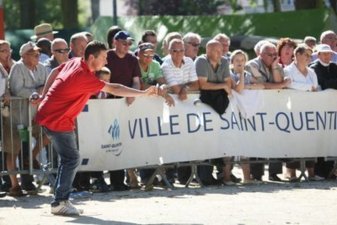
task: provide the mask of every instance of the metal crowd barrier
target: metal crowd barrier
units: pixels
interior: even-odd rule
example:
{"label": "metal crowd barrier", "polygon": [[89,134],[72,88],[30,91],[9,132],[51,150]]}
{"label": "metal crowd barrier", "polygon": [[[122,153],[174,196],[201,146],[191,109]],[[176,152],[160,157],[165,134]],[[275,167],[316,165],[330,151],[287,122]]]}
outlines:
{"label": "metal crowd barrier", "polygon": [[[57,155],[50,144],[44,147],[40,152],[45,153],[46,157],[44,161],[40,162],[39,168],[34,168],[33,150],[39,141],[41,146],[43,145],[43,133],[41,128],[36,125],[33,120],[36,110],[35,106],[30,105],[27,99],[15,97],[11,97],[9,105],[1,105],[1,111],[0,121],[1,127],[0,132],[0,176],[12,174],[20,174],[43,175],[43,179],[49,179],[49,182],[53,182],[53,177],[48,175],[57,171]],[[186,186],[187,188],[193,177],[199,181],[200,181],[197,175],[197,165],[213,165],[208,161],[192,161],[194,162],[180,163],[178,162],[167,165],[157,166],[144,166],[144,168],[154,168],[156,171],[151,178],[147,185],[151,185],[155,175],[161,175],[165,178],[165,168],[169,168],[183,166],[190,166],[192,170],[191,176]],[[14,155],[18,151],[17,166],[17,170],[9,172],[6,167],[6,157],[10,155]],[[312,158],[295,159],[301,161],[301,177],[306,178],[305,173],[305,168],[304,164],[306,160],[312,160]],[[266,163],[275,161],[275,159],[263,159],[265,160],[252,161],[248,161],[248,163]],[[327,158],[331,160],[337,161],[337,158]],[[230,163],[241,163],[235,160]],[[333,169],[336,170],[337,166]]]}

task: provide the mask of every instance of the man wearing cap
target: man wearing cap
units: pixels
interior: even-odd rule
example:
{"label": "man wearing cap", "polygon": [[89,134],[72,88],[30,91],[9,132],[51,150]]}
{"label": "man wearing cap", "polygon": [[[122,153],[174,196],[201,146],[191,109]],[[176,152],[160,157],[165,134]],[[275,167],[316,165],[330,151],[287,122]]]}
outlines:
{"label": "man wearing cap", "polygon": [[41,38],[44,38],[42,37],[49,39],[51,42],[54,38],[54,34],[58,33],[57,31],[53,31],[51,24],[47,23],[43,23],[34,27],[34,31],[35,35],[31,36],[31,39],[37,41]]}
{"label": "man wearing cap", "polygon": [[[318,83],[321,87],[322,90],[329,89],[327,88],[337,89],[337,64],[332,61],[332,57],[335,52],[333,52],[330,46],[326,44],[321,44],[316,46],[317,52],[317,59],[309,66],[314,70],[316,74],[318,79]],[[323,158],[318,158],[315,167],[315,174],[322,177],[329,178],[330,173],[334,166],[334,161],[327,161]]]}
{"label": "man wearing cap", "polygon": [[[129,52],[129,49],[132,44],[134,40],[127,32],[122,30],[116,33],[114,37],[114,43],[115,49],[110,49],[107,53],[107,63],[106,67],[110,68],[111,74],[110,83],[118,83],[128,87],[131,87],[135,89],[141,89],[141,85],[140,80],[141,74],[140,69],[137,58]],[[114,191],[123,191],[128,189],[128,186],[124,184],[124,176],[125,178],[124,170],[120,170],[116,171],[110,171],[110,182],[112,187]],[[129,106],[136,99],[133,97],[126,97],[126,102]],[[116,98],[118,97],[110,95],[110,98]]]}
{"label": "man wearing cap", "polygon": [[333,53],[334,53],[329,45],[325,44],[321,44],[316,47],[317,53],[317,60],[314,61],[310,66],[310,68],[314,69],[315,72],[318,78],[318,82],[321,87],[322,91],[323,90],[330,88],[337,89],[337,64],[332,62],[331,61]]}
{"label": "man wearing cap", "polygon": [[[337,36],[335,32],[331,30],[327,30],[322,33],[320,37],[320,44],[325,44],[329,45],[332,51],[332,55],[331,60],[332,62],[337,63],[337,55],[336,51],[337,47]],[[317,51],[312,54],[312,60],[310,61],[314,62],[318,57],[318,53]]]}
{"label": "man wearing cap", "polygon": [[[48,75],[47,69],[39,62],[40,50],[34,42],[29,41],[21,46],[19,54],[20,52],[21,59],[14,64],[10,72],[9,77],[9,84],[11,95],[17,97],[28,99],[33,92],[42,93],[43,88]],[[28,105],[26,101],[22,102],[15,101],[12,105],[12,110],[20,114],[19,118],[14,117],[13,123],[15,127],[19,124],[25,126],[23,127],[28,127],[29,122],[28,113]],[[22,185],[21,183],[22,188],[33,193],[36,191],[36,188],[32,182],[33,178],[31,175],[23,174],[21,176]],[[25,166],[25,160],[28,160],[28,149],[30,149],[27,143],[23,143],[24,163]],[[36,161],[36,157],[39,152],[40,148],[36,147],[33,151],[33,161]],[[15,170],[14,158],[11,166],[14,168],[7,168]],[[15,182],[15,178],[11,176],[12,183]],[[38,141],[38,134],[33,133],[34,137],[35,135]],[[21,106],[18,105],[21,103]]]}

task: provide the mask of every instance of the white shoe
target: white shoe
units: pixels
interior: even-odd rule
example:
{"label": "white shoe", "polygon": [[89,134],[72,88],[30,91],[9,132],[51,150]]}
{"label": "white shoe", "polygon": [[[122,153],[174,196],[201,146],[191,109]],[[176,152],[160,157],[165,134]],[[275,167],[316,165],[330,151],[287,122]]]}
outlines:
{"label": "white shoe", "polygon": [[72,216],[78,216],[83,213],[83,211],[82,209],[78,209],[68,200],[64,201],[59,202],[59,205],[51,207],[51,213],[55,215]]}

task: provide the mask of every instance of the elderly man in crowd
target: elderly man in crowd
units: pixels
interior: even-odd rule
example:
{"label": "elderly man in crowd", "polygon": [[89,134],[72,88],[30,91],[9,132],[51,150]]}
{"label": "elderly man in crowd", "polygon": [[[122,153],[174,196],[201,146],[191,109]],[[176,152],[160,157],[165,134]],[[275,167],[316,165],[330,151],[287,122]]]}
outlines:
{"label": "elderly man in crowd", "polygon": [[[20,51],[21,59],[13,65],[9,75],[9,85],[12,96],[28,99],[34,91],[35,92],[42,93],[43,88],[48,75],[48,71],[39,61],[40,52],[38,47],[32,42],[27,42],[21,46]],[[12,105],[12,111],[17,113],[18,118],[15,117],[13,121],[15,127],[19,125],[22,126],[27,127],[29,123],[27,114],[28,110],[28,103],[19,101]],[[36,193],[36,188],[33,183],[33,176],[26,174],[21,174],[21,187],[27,191],[32,193]],[[22,192],[15,175],[11,175],[12,187],[9,194],[16,195],[21,195]],[[39,143],[39,136],[36,127],[33,127],[33,135],[37,140],[37,144],[33,151],[33,162],[37,162],[36,157],[40,150]],[[29,146],[27,142],[23,142],[24,167],[27,168]],[[9,170],[15,170],[15,160],[17,156],[16,154],[14,157],[10,157],[10,159],[7,163]],[[14,152],[18,154],[18,150]]]}
{"label": "elderly man in crowd", "polygon": [[50,71],[68,60],[68,54],[70,50],[67,43],[64,39],[60,38],[57,38],[53,40],[51,44],[51,50],[52,54],[51,58],[47,60],[44,64],[45,67],[47,68],[48,72],[52,72]]}
{"label": "elderly man in crowd", "polygon": [[[247,62],[246,69],[256,79],[258,83],[262,83],[266,89],[281,89],[286,88],[289,84],[290,80],[284,80],[284,72],[280,64],[278,63],[279,59],[275,45],[271,43],[264,43],[261,47],[259,56]],[[278,173],[282,173],[282,163],[269,163],[269,180],[276,181],[282,181],[277,175]],[[251,171],[254,179],[261,180],[264,172],[264,165],[259,163],[251,163]]]}
{"label": "elderly man in crowd", "polygon": [[194,61],[198,55],[201,42],[201,38],[199,34],[191,32],[190,32],[186,34],[185,34],[183,38],[184,43],[185,47],[185,56],[189,57]]}

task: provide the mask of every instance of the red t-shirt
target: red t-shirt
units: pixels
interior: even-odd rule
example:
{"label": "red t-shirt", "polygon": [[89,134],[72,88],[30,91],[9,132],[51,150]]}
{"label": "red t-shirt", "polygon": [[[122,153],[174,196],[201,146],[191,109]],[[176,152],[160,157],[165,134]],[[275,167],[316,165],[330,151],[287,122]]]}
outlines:
{"label": "red t-shirt", "polygon": [[79,113],[80,113],[90,97],[99,91],[104,87],[105,83],[97,78],[94,73],[90,71],[85,62],[79,58],[75,58],[61,65],[58,69],[60,71],[55,80],[49,89],[45,97],[39,106],[38,111],[36,116],[36,120],[40,125],[44,126],[53,131],[59,131],[63,132],[67,131],[71,131],[75,129],[75,120]]}

